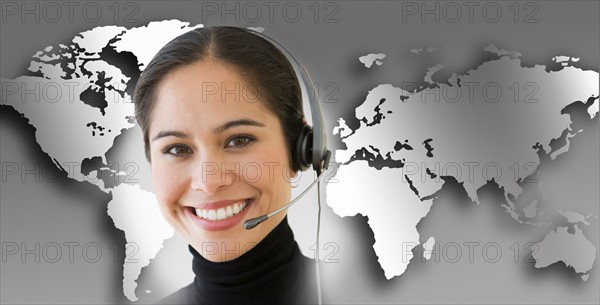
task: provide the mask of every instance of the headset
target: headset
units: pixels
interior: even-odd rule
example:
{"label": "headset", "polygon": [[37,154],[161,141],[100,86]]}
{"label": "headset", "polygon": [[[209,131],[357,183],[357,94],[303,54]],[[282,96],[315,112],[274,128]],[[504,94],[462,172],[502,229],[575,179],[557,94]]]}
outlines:
{"label": "headset", "polygon": [[299,63],[297,59],[282,45],[273,39],[259,32],[248,30],[250,32],[266,40],[279,49],[281,53],[285,56],[292,66],[294,70],[301,87],[304,91],[302,98],[303,104],[309,104],[314,127],[307,124],[306,123],[295,147],[297,159],[293,162],[303,171],[308,169],[311,164],[319,177],[322,171],[327,169],[331,153],[327,148],[327,142],[322,113],[319,103],[317,91],[313,89],[312,80],[305,67]]}
{"label": "headset", "polygon": [[292,161],[302,171],[307,170],[311,165],[317,175],[316,179],[299,195],[287,204],[276,210],[270,213],[254,218],[245,221],[243,225],[245,229],[249,230],[255,227],[272,216],[279,213],[288,208],[295,203],[307,193],[316,183],[318,187],[318,214],[316,239],[317,245],[315,253],[318,303],[322,305],[321,294],[318,245],[320,230],[321,207],[320,196],[320,183],[323,171],[327,169],[331,156],[331,152],[327,148],[327,142],[322,113],[320,107],[318,97],[317,90],[313,89],[312,81],[305,67],[299,63],[297,59],[282,45],[273,39],[259,32],[249,29],[242,29],[264,39],[269,42],[281,52],[292,66],[300,85],[303,105],[309,104],[313,123],[312,127],[306,123],[303,128],[296,144],[292,149],[295,149],[296,157]]}
{"label": "headset", "polygon": [[327,148],[327,142],[322,113],[319,104],[317,92],[312,86],[312,81],[307,71],[289,51],[282,45],[273,39],[259,32],[248,29],[242,29],[266,40],[279,50],[287,59],[293,68],[301,87],[302,99],[304,105],[309,104],[314,128],[305,123],[303,128],[294,148],[296,157],[292,161],[302,171],[306,170],[311,166],[317,172],[317,177],[310,185],[307,189],[287,204],[276,210],[270,213],[248,220],[244,222],[244,228],[248,230],[255,227],[272,216],[279,213],[294,204],[301,198],[317,183],[321,180],[323,171],[327,169],[331,155],[331,153]]}

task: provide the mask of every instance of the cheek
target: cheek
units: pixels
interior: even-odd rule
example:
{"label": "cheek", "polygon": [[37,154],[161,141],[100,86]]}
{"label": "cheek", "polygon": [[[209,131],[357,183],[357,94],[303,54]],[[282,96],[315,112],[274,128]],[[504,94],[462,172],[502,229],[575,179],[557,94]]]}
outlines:
{"label": "cheek", "polygon": [[289,182],[291,178],[290,166],[283,150],[275,150],[255,156],[253,162],[245,165],[242,172],[247,182],[252,184],[257,188],[261,189],[263,193],[267,193],[271,196],[281,197],[282,195],[285,198],[290,191],[291,187]]}
{"label": "cheek", "polygon": [[168,209],[174,206],[185,190],[186,184],[186,177],[179,172],[173,170],[170,167],[159,164],[152,164],[152,177],[154,193],[157,197],[159,203],[163,209]]}

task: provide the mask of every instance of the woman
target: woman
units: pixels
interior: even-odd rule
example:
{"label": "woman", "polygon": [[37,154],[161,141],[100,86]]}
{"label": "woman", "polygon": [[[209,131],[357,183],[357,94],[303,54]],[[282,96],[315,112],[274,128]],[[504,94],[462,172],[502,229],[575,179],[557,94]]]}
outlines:
{"label": "woman", "polygon": [[228,27],[208,27],[194,30],[177,37],[161,49],[148,65],[139,79],[134,95],[136,118],[143,131],[146,155],[151,164],[154,191],[164,217],[190,244],[189,249],[193,256],[194,282],[163,300],[164,303],[287,303],[313,303],[317,301],[313,262],[301,254],[284,212],[277,214],[250,231],[243,228],[244,221],[273,211],[289,202],[291,195],[290,179],[300,170],[293,148],[305,126],[300,89],[294,70],[285,56],[267,40],[244,29]]}

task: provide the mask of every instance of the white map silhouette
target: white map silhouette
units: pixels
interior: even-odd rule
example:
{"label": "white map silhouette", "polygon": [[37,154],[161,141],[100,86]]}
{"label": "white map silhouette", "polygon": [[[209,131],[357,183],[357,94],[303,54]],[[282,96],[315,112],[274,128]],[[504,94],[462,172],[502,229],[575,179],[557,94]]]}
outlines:
{"label": "white map silhouette", "polygon": [[[470,198],[477,203],[477,190],[491,180],[504,187],[507,203],[505,211],[520,223],[527,223],[527,217],[518,213],[512,200],[522,193],[521,182],[536,171],[540,160],[534,145],[541,144],[537,149],[551,150],[549,143],[567,129],[571,138],[580,131],[569,129],[570,119],[560,112],[571,103],[591,98],[594,102],[586,108],[592,119],[598,111],[598,72],[586,71],[566,65],[558,71],[545,71],[546,66],[523,67],[518,54],[488,46],[484,50],[498,54],[498,58],[484,63],[460,75],[452,74],[446,82],[433,82],[432,77],[445,66],[439,65],[429,69],[425,78],[425,85],[410,92],[389,84],[382,84],[372,89],[365,100],[354,112],[361,125],[352,131],[342,118],[333,133],[343,132],[340,136],[347,149],[335,151],[336,161],[342,164],[336,176],[340,183],[327,185],[327,202],[339,216],[353,216],[357,214],[367,216],[375,238],[374,248],[387,279],[403,274],[413,255],[412,249],[420,243],[416,224],[429,213],[434,193],[440,190],[444,180],[439,176],[452,176],[463,185]],[[584,244],[583,250],[595,259],[595,248]],[[576,269],[578,273],[585,273],[592,268],[586,261],[584,268]],[[371,165],[378,162],[385,166],[376,169]]]}
{"label": "white map silhouette", "polygon": [[[570,65],[578,60],[560,55],[554,58],[563,67],[556,71],[545,71],[546,66],[523,67],[518,53],[487,46],[485,50],[498,56],[464,73],[451,75],[446,81],[436,81],[436,73],[444,69],[444,65],[432,66],[424,79],[424,85],[408,91],[389,84],[381,84],[370,90],[365,101],[354,112],[361,125],[352,131],[341,117],[334,133],[341,137],[347,149],[335,151],[335,162],[343,163],[335,176],[339,183],[327,184],[327,202],[339,216],[366,215],[375,237],[374,249],[388,280],[405,272],[420,237],[415,225],[430,211],[433,196],[445,182],[440,176],[451,176],[461,183],[472,200],[477,201],[477,190],[490,181],[498,183],[506,192],[506,213],[521,223],[545,225],[535,219],[539,211],[536,203],[520,210],[513,201],[522,193],[522,181],[537,169],[539,150],[551,151],[550,142],[566,131],[566,145],[553,152],[552,157],[568,152],[568,142],[582,130],[571,129],[569,118],[560,112],[574,101],[592,101],[586,108],[591,119],[598,114],[598,71],[585,71]],[[121,66],[109,63],[108,54],[130,54],[136,57],[138,74],[162,45],[182,33],[201,26],[175,20],[166,20],[131,29],[115,26],[103,26],[81,33],[68,45],[48,47],[34,55],[29,67],[30,75],[2,80],[2,105],[10,106],[23,115],[36,130],[36,142],[71,179],[92,183],[104,192],[113,194],[106,211],[117,227],[125,232],[128,253],[137,252],[136,258],[124,262],[123,293],[131,302],[138,299],[135,292],[139,275],[161,249],[164,241],[173,235],[173,230],[160,215],[153,194],[131,181],[110,184],[104,179],[97,178],[100,171],[122,178],[128,175],[127,171],[113,170],[105,156],[122,132],[135,126],[131,96],[134,75]],[[576,226],[575,236],[560,228],[550,232],[541,243],[537,266],[543,267],[558,260],[565,261],[586,279],[595,260],[595,248]],[[586,251],[585,261],[570,257],[569,251],[547,255],[558,243],[569,239],[576,251]],[[598,215],[583,216],[575,211],[559,211],[569,222],[585,226]],[[366,65],[379,64],[383,54],[370,54],[372,58],[360,59]],[[430,236],[425,247],[429,252],[435,239]],[[83,169],[87,163],[97,164],[90,170]]]}

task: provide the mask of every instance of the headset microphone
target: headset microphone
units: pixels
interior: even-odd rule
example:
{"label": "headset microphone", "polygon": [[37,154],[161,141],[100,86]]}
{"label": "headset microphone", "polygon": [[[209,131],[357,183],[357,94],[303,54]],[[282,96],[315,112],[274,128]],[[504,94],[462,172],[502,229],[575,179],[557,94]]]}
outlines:
{"label": "headset microphone", "polygon": [[295,151],[295,159],[292,161],[302,170],[307,170],[311,165],[317,174],[317,178],[311,183],[311,185],[298,196],[288,203],[280,208],[270,213],[244,221],[244,229],[250,230],[266,220],[270,217],[288,208],[300,199],[317,183],[321,180],[323,170],[327,169],[331,153],[327,148],[326,136],[323,119],[316,91],[312,86],[312,81],[307,71],[285,47],[271,38],[261,33],[249,30],[254,34],[265,39],[281,51],[291,64],[298,79],[301,84],[301,91],[303,88],[302,99],[304,104],[309,103],[314,128],[306,124],[303,129],[296,144]]}
{"label": "headset microphone", "polygon": [[285,205],[278,209],[268,214],[263,215],[255,218],[250,219],[244,222],[244,228],[248,230],[254,228],[259,224],[266,220],[270,217],[279,213],[286,209],[295,203],[305,195],[316,183],[320,181],[323,175],[319,175],[303,192],[291,201]]}

